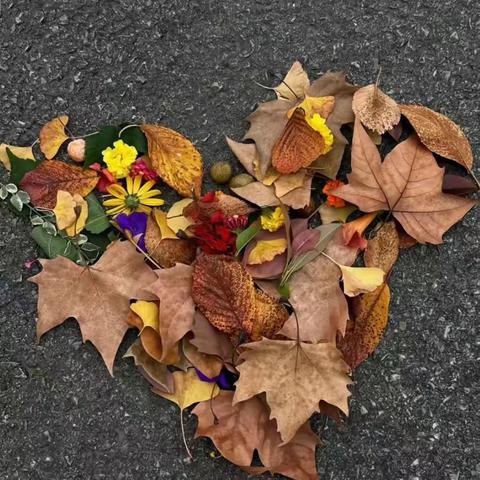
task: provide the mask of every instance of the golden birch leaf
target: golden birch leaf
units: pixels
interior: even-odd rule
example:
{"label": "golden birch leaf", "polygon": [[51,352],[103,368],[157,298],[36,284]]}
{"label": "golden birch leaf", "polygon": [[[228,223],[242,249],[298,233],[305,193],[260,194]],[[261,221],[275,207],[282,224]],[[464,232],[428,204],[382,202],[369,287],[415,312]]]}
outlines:
{"label": "golden birch leaf", "polygon": [[370,267],[351,267],[340,265],[339,266],[342,272],[342,278],[344,286],[344,293],[348,296],[352,297],[363,293],[370,292],[374,290],[383,283],[385,274],[384,271],[378,268]]}
{"label": "golden birch leaf", "polygon": [[69,138],[65,133],[65,128],[70,117],[63,115],[48,121],[42,128],[39,133],[40,149],[47,159],[52,159],[57,153],[62,144]]}
{"label": "golden birch leaf", "polygon": [[157,125],[145,124],[140,127],[147,138],[148,146],[148,156],[154,169],[162,179],[166,183],[174,189],[181,195],[185,197],[200,196],[201,192],[203,170],[203,165],[201,155],[191,142],[185,137],[179,133],[171,129]]}
{"label": "golden birch leaf", "polygon": [[399,123],[401,117],[400,108],[396,102],[382,91],[377,85],[372,84],[361,88],[354,93],[352,104],[352,108],[354,113],[367,128],[379,134],[382,134],[391,129]]}
{"label": "golden birch leaf", "polygon": [[285,238],[278,238],[280,239],[268,240],[259,240],[251,251],[246,264],[252,265],[259,264],[273,260],[274,257],[281,254],[286,251],[287,247],[287,242]]}
{"label": "golden birch leaf", "polygon": [[234,404],[245,401],[265,391],[266,398],[271,411],[270,418],[276,419],[279,432],[285,444],[289,442],[312,414],[319,411],[319,401],[324,401],[339,408],[348,416],[348,399],[350,393],[347,387],[352,382],[347,374],[349,370],[348,365],[343,360],[340,352],[333,343],[322,343],[314,344],[302,343],[298,344],[294,341],[269,340],[265,338],[259,341],[242,345],[241,362],[237,368],[240,373],[234,397]]}
{"label": "golden birch leaf", "polygon": [[416,132],[422,143],[431,151],[448,159],[455,161],[469,170],[473,168],[473,156],[470,144],[460,127],[447,117],[426,107],[418,105],[400,105],[401,112],[408,120]]}
{"label": "golden birch leaf", "polygon": [[0,161],[5,167],[9,172],[11,169],[10,161],[7,152],[7,147],[16,157],[27,160],[35,161],[32,147],[26,147],[14,146],[3,143],[4,144],[0,144]]}

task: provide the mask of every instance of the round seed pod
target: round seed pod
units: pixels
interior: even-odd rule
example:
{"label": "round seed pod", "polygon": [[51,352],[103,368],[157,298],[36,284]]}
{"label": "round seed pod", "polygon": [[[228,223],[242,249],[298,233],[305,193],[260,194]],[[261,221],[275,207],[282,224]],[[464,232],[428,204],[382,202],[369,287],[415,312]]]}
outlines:
{"label": "round seed pod", "polygon": [[85,139],[77,139],[70,142],[67,147],[67,152],[69,157],[75,162],[80,163],[85,160]]}
{"label": "round seed pod", "polygon": [[232,169],[231,164],[225,161],[221,161],[213,164],[210,170],[210,174],[212,178],[215,182],[219,184],[223,184],[227,183],[230,179],[232,175]]}
{"label": "round seed pod", "polygon": [[229,183],[230,188],[236,188],[241,187],[253,182],[255,180],[254,179],[251,175],[244,173],[232,177]]}

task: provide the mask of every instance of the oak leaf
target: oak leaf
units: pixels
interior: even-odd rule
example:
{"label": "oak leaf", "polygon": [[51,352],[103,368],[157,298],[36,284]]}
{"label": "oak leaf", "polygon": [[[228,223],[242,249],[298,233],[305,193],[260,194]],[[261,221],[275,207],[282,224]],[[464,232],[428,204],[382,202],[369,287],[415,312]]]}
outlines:
{"label": "oak leaf", "polygon": [[365,131],[358,118],[355,125],[352,153],[352,173],[348,176],[349,184],[336,189],[331,193],[358,206],[362,211],[369,212],[384,210],[391,212],[409,234],[420,242],[437,244],[442,243],[442,236],[448,228],[461,219],[476,203],[470,200],[442,193],[442,183],[444,170],[438,166],[433,156],[419,141],[415,135],[400,143],[388,154],[382,164],[378,150]]}
{"label": "oak leaf", "polygon": [[217,255],[205,255],[197,258],[194,267],[192,294],[195,304],[213,326],[219,330],[233,337],[237,336],[244,331],[251,339],[256,340],[264,336],[272,336],[281,328],[288,317],[286,309],[266,294],[256,289],[251,277],[240,263],[230,257]]}
{"label": "oak leaf", "polygon": [[242,345],[241,362],[237,368],[240,374],[234,397],[234,404],[241,402],[266,391],[266,398],[271,411],[270,418],[276,419],[279,432],[285,445],[292,440],[298,430],[310,417],[315,412],[319,412],[319,402],[322,400],[338,408],[348,416],[348,398],[350,394],[347,386],[352,383],[348,375],[349,368],[342,358],[334,343],[323,343],[311,344],[266,339]]}
{"label": "oak leaf", "polygon": [[100,353],[110,373],[112,374],[115,355],[129,325],[127,321],[130,310],[130,299],[154,299],[147,289],[156,278],[155,273],[145,264],[143,256],[137,252],[130,242],[113,242],[94,266],[80,266],[62,256],[51,260],[40,260],[44,270],[29,280],[37,284],[39,289],[37,335],[38,339],[48,331],[72,317],[78,321],[84,341],[90,340]]}
{"label": "oak leaf", "polygon": [[314,480],[318,478],[316,470],[315,453],[316,446],[320,442],[307,423],[301,427],[289,444],[283,445],[274,420],[269,420],[269,409],[262,397],[253,397],[246,401],[233,405],[233,392],[227,391],[223,391],[211,402],[201,402],[191,412],[199,417],[196,437],[209,437],[213,442],[223,457],[253,473],[249,468],[252,462],[254,451],[258,451],[259,457],[264,467],[256,467],[255,474],[269,471],[273,474],[278,473],[299,480]]}
{"label": "oak leaf", "polygon": [[159,313],[159,332],[163,347],[163,354],[161,361],[165,359],[167,355],[192,327],[194,319],[194,312],[195,308],[192,297],[192,267],[184,264],[176,264],[174,267],[155,271],[157,278],[148,289],[160,300]]}
{"label": "oak leaf", "polygon": [[203,165],[201,155],[191,142],[185,137],[179,133],[171,129],[157,125],[145,124],[140,127],[147,139],[148,145],[148,156],[154,169],[162,179],[166,183],[174,189],[181,195],[185,197],[199,196],[201,192],[202,176],[202,171]]}
{"label": "oak leaf", "polygon": [[300,98],[304,97],[306,89],[309,87],[310,83],[308,75],[303,68],[300,62],[295,61],[281,83],[276,87],[274,89],[279,99],[284,99],[294,101]]}
{"label": "oak leaf", "polygon": [[0,161],[5,167],[9,172],[11,169],[11,165],[7,150],[8,149],[18,158],[35,162],[35,158],[34,156],[32,146],[28,147],[14,146],[3,143],[4,144],[0,144]]}
{"label": "oak leaf", "polygon": [[387,95],[375,84],[371,84],[361,88],[356,91],[353,97],[352,108],[355,115],[359,118],[363,125],[375,133],[382,134],[391,129],[400,122],[401,115],[399,106],[393,99]]}
{"label": "oak leaf", "polygon": [[65,133],[65,128],[68,122],[69,117],[65,115],[62,115],[51,120],[42,127],[39,134],[40,145],[40,149],[48,160],[52,159],[57,153],[62,144],[69,138]]}
{"label": "oak leaf", "polygon": [[473,167],[473,156],[470,144],[460,127],[447,117],[426,107],[418,105],[400,105],[401,112],[408,120],[416,132],[422,143],[431,151],[446,158],[454,161],[465,167],[470,172]]}
{"label": "oak leaf", "polygon": [[55,207],[57,199],[57,192],[60,190],[68,192],[71,194],[78,194],[83,197],[87,196],[96,186],[99,178],[96,172],[92,170],[70,165],[64,162],[55,160],[45,160],[35,169],[26,173],[20,183],[21,188],[29,193],[33,206],[42,208],[51,209]]}

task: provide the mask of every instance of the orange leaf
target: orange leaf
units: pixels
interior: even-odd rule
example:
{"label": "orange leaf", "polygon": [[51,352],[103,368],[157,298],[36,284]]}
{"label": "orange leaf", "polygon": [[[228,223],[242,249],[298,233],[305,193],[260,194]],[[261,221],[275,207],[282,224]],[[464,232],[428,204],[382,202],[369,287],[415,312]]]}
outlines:
{"label": "orange leaf", "polygon": [[65,128],[69,119],[67,115],[62,115],[47,122],[41,129],[39,134],[40,144],[40,149],[47,159],[52,159],[57,153],[62,144],[69,138],[65,133]]}
{"label": "orange leaf", "polygon": [[94,189],[98,182],[98,176],[96,172],[92,170],[70,165],[64,162],[56,160],[45,160],[35,169],[26,173],[23,178],[20,184],[21,188],[29,193],[32,202],[35,207],[51,209],[55,207],[57,199],[57,192],[60,190],[68,192],[73,195],[78,194],[83,197],[87,195]]}
{"label": "orange leaf", "polygon": [[179,133],[171,129],[157,125],[144,124],[141,128],[147,139],[148,145],[148,155],[153,168],[164,181],[181,195],[185,197],[200,196],[202,180],[202,159],[200,153],[188,139]]}

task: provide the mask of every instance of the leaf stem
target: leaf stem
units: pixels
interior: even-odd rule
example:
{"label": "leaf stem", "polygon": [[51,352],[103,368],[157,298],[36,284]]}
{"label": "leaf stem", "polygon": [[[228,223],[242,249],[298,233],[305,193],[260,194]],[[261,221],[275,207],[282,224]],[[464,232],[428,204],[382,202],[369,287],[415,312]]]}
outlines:
{"label": "leaf stem", "polygon": [[183,415],[183,409],[180,409],[180,420],[182,435],[183,440],[187,453],[190,458],[193,458],[193,455],[192,455],[187,443],[184,426]]}

